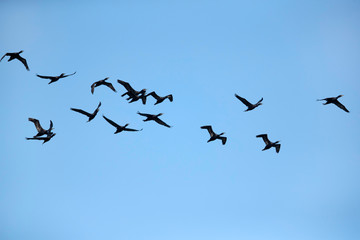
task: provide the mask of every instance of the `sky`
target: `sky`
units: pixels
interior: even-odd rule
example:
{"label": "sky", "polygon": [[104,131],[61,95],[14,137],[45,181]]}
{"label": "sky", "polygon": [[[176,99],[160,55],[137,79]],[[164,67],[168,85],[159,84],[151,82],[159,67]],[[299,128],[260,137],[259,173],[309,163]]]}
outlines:
{"label": "sky", "polygon": [[[360,132],[360,2],[354,0],[284,1],[186,1],[22,1],[3,0],[0,4],[0,55],[23,50],[22,56],[27,59],[30,72],[18,61],[0,61],[1,138],[0,143],[0,239],[59,240],[115,240],[239,239],[360,240],[360,151],[358,139]],[[137,90],[145,88],[162,96],[173,94],[174,100],[155,105],[150,97],[144,106],[140,101],[129,104],[121,95],[125,90],[116,79],[127,81]],[[36,130],[28,117],[37,118],[46,130],[52,119],[56,136],[47,143],[24,140],[35,135]],[[143,122],[137,111],[154,114],[165,113],[160,118],[173,127],[168,129],[153,122]],[[131,128],[144,128],[142,132],[124,132],[114,135],[115,129],[103,119],[102,114],[121,125],[128,123]],[[263,152],[264,142],[254,136],[265,133],[274,141],[281,140],[280,154],[271,149]],[[216,133],[224,132],[228,139],[225,146],[219,141],[207,143],[209,135],[202,125],[212,125]],[[340,101],[351,111],[347,113],[331,104],[324,106],[315,99],[341,95]],[[75,75],[49,85],[47,80],[38,78],[35,74],[56,75],[77,71]],[[234,97],[235,93],[254,103],[263,97],[263,105],[250,112],[243,112],[247,108]],[[91,84],[106,77],[115,86],[117,94],[103,86],[96,88],[93,96],[90,91]],[[102,105],[95,119],[88,123],[86,117],[69,109],[78,108],[93,112],[101,100]]]}

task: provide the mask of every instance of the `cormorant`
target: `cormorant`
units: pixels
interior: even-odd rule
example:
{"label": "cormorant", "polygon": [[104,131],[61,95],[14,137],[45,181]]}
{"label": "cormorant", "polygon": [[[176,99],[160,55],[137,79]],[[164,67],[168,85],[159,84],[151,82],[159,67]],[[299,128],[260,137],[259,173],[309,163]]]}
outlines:
{"label": "cormorant", "polygon": [[50,126],[48,130],[43,129],[38,119],[30,118],[27,119],[32,122],[33,122],[38,132],[34,137],[34,138],[37,137],[41,136],[45,134],[49,136],[50,135],[52,134],[51,130],[53,129],[53,123],[50,119]]}
{"label": "cormorant", "polygon": [[261,105],[262,105],[263,98],[260,99],[256,104],[252,104],[246,100],[246,99],[239,96],[240,95],[235,94],[235,97],[240,100],[243,104],[244,104],[249,108],[244,112],[252,110]]}
{"label": "cormorant", "polygon": [[160,113],[156,115],[149,114],[137,112],[139,115],[147,117],[144,121],[148,121],[152,120],[156,122],[161,125],[165,126],[169,128],[171,127],[160,119],[158,117],[164,114]]}
{"label": "cormorant", "polygon": [[166,99],[168,98],[170,101],[171,102],[173,101],[173,97],[172,94],[167,95],[163,97],[158,96],[154,91],[146,95],[146,97],[150,95],[156,99],[157,100],[155,104],[154,105],[158,104],[162,102]]}
{"label": "cormorant", "polygon": [[86,122],[90,122],[93,118],[94,119],[98,112],[101,105],[101,103],[100,101],[98,106],[92,114],[89,113],[81,109],[71,108],[70,109],[76,112],[78,112],[87,116],[88,117],[89,117],[88,121]]}
{"label": "cormorant", "polygon": [[126,95],[128,95],[127,101],[128,100],[132,99],[131,100],[129,103],[136,101],[140,99],[141,99],[143,104],[146,104],[146,99],[145,92],[146,94],[146,89],[143,89],[139,91],[134,90],[130,85],[129,83],[121,80],[117,80],[119,84],[120,84],[125,87],[125,89],[128,91],[121,95],[122,97]]}
{"label": "cormorant", "polygon": [[201,129],[207,129],[210,135],[210,139],[206,142],[210,142],[213,141],[217,139],[220,139],[221,140],[223,145],[225,145],[226,141],[227,141],[227,137],[220,136],[224,134],[224,132],[219,134],[214,133],[213,129],[212,131],[212,127],[211,125],[207,125],[205,126],[201,126]]}
{"label": "cormorant", "polygon": [[45,136],[47,137],[40,137],[26,138],[26,140],[43,140],[43,144],[47,142],[52,139],[52,136],[53,138],[56,134],[54,133],[50,133],[52,134]]}
{"label": "cormorant", "polygon": [[91,86],[91,92],[93,95],[95,87],[97,87],[103,85],[107,86],[108,87],[115,92],[116,92],[116,91],[112,84],[108,82],[105,81],[109,78],[107,76],[105,79],[101,80],[98,81],[93,83]]}
{"label": "cormorant", "polygon": [[9,56],[8,62],[14,60],[14,59],[18,59],[26,68],[29,71],[30,70],[27,63],[26,59],[21,57],[20,55],[23,51],[22,49],[21,51],[13,53],[8,53],[4,54],[2,58],[1,57],[0,62],[5,56]]}
{"label": "cormorant", "polygon": [[340,109],[344,110],[344,111],[349,113],[349,110],[342,104],[338,101],[338,98],[342,97],[344,95],[338,95],[337,97],[333,97],[321,99],[316,100],[318,101],[322,101],[325,100],[326,102],[322,104],[325,105],[332,103],[339,107]]}
{"label": "cormorant", "polygon": [[277,153],[279,153],[281,144],[279,144],[280,141],[273,142],[269,141],[267,134],[261,134],[256,136],[257,138],[261,137],[262,138],[266,145],[264,149],[262,151],[269,149],[272,147],[275,147]]}
{"label": "cormorant", "polygon": [[113,133],[116,134],[123,131],[142,131],[142,129],[138,130],[129,128],[126,127],[130,124],[126,124],[123,126],[121,126],[117,124],[111,120],[107,118],[103,115],[103,117],[105,120],[116,128],[116,131]]}
{"label": "cormorant", "polygon": [[77,72],[74,72],[74,73],[66,75],[65,74],[65,73],[60,74],[62,75],[56,76],[44,76],[36,74],[36,76],[37,76],[44,79],[48,79],[52,80],[47,84],[50,84],[57,81],[62,78],[66,78],[66,77],[74,75]]}

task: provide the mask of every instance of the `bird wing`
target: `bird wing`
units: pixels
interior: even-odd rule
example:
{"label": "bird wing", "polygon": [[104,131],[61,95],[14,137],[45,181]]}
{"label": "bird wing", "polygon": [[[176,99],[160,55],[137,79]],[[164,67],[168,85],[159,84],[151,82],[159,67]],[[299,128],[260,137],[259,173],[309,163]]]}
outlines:
{"label": "bird wing", "polygon": [[53,127],[53,123],[50,119],[50,123],[49,132]]}
{"label": "bird wing", "polygon": [[278,152],[279,154],[281,144],[277,144],[275,146],[277,154]]}
{"label": "bird wing", "polygon": [[37,76],[44,79],[52,79],[55,77],[51,76],[45,76],[36,74],[36,76]]}
{"label": "bird wing", "polygon": [[227,137],[220,137],[218,138],[222,140],[222,143],[224,146],[227,140]]}
{"label": "bird wing", "polygon": [[140,130],[135,129],[127,128],[126,127],[122,130],[127,131],[141,131],[144,129],[138,129]]}
{"label": "bird wing", "polygon": [[151,95],[153,97],[157,100],[161,99],[160,98],[153,90],[151,93],[147,94],[147,96]]}
{"label": "bird wing", "polygon": [[134,93],[135,91],[130,85],[129,83],[121,80],[117,80],[119,84],[123,85],[128,92],[130,92]]}
{"label": "bird wing", "polygon": [[252,104],[248,102],[245,98],[240,97],[239,95],[235,94],[235,97],[238,99],[244,104],[249,107],[253,105]]}
{"label": "bird wing", "polygon": [[85,115],[89,117],[93,115],[81,109],[71,108],[70,109],[76,112],[78,112]]}
{"label": "bird wing", "polygon": [[154,115],[144,113],[140,113],[139,111],[136,113],[142,116],[149,117]]}
{"label": "bird wing", "polygon": [[28,118],[29,121],[33,122],[38,132],[42,131],[46,131],[41,127],[39,120],[32,118]]}
{"label": "bird wing", "polygon": [[98,82],[94,82],[91,86],[91,92],[93,95],[94,91],[94,90]]}
{"label": "bird wing", "polygon": [[173,98],[172,94],[170,94],[166,96],[170,101],[171,102],[173,102]]}
{"label": "bird wing", "polygon": [[106,121],[112,125],[117,128],[120,128],[120,126],[111,120],[107,118],[103,115],[103,117]]}
{"label": "bird wing", "polygon": [[16,58],[20,61],[21,61],[28,71],[30,70],[27,63],[26,59],[20,56]]}
{"label": "bird wing", "polygon": [[108,87],[115,92],[116,92],[116,91],[112,84],[108,82],[105,82],[102,84]]}
{"label": "bird wing", "polygon": [[262,102],[263,100],[263,98],[262,98],[256,103],[258,104]]}
{"label": "bird wing", "polygon": [[201,129],[207,129],[211,137],[212,136],[214,135],[213,129],[212,131],[212,126],[208,125],[204,126],[202,126]]}
{"label": "bird wing", "polygon": [[65,75],[61,78],[63,78],[74,75],[75,73],[76,75],[76,70],[75,72],[71,74]]}
{"label": "bird wing", "polygon": [[8,53],[7,53],[5,54],[4,54],[0,60],[0,61],[6,56],[8,56]]}
{"label": "bird wing", "polygon": [[267,134],[262,134],[255,136],[259,138],[260,137],[261,137],[265,143],[266,145],[270,143],[269,139],[268,138]]}
{"label": "bird wing", "polygon": [[172,126],[170,126],[163,121],[157,117],[158,118],[153,119],[159,124],[165,126],[169,128]]}
{"label": "bird wing", "polygon": [[334,104],[346,112],[349,112],[348,108],[347,110],[346,107],[337,100],[334,102]]}

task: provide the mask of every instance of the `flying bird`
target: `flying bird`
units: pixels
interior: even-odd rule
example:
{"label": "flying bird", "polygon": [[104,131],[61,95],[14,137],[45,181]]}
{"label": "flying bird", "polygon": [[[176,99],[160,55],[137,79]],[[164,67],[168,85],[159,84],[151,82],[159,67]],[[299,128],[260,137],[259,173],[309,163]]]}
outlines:
{"label": "flying bird", "polygon": [[266,145],[264,149],[262,151],[269,149],[272,147],[275,147],[277,153],[279,153],[281,144],[279,144],[280,141],[273,142],[269,141],[267,134],[261,134],[256,136],[258,138],[262,138]]}
{"label": "flying bird", "polygon": [[50,119],[50,126],[48,130],[43,129],[41,125],[40,124],[39,120],[34,118],[28,118],[29,121],[33,122],[38,132],[34,137],[38,137],[44,135],[44,134],[48,135],[48,136],[52,134],[51,130],[53,129],[53,123]]}
{"label": "flying bird", "polygon": [[52,134],[45,136],[47,137],[40,137],[26,138],[26,140],[43,140],[43,144],[47,142],[52,139],[52,136],[53,138],[56,134],[54,133],[50,133]]}
{"label": "flying bird", "polygon": [[138,114],[142,116],[147,117],[144,121],[150,121],[152,120],[158,123],[159,124],[169,128],[171,127],[160,119],[158,117],[164,114],[160,113],[156,115],[149,114],[137,112]]}
{"label": "flying bird", "polygon": [[154,91],[146,95],[146,97],[150,95],[156,99],[157,100],[155,104],[154,105],[158,104],[162,102],[166,99],[169,99],[171,103],[173,101],[173,97],[172,94],[167,95],[163,97],[158,96]]}
{"label": "flying bird", "polygon": [[338,107],[346,112],[350,113],[349,112],[349,110],[342,104],[338,101],[338,98],[342,97],[344,95],[339,95],[336,97],[325,98],[323,99],[319,99],[316,101],[323,101],[323,100],[327,102],[323,103],[323,105],[326,105],[332,103],[336,105]]}
{"label": "flying bird", "polygon": [[257,103],[253,104],[252,104],[246,100],[246,99],[239,96],[240,95],[235,94],[235,97],[240,100],[243,104],[247,106],[249,108],[244,112],[252,110],[261,105],[262,105],[263,98],[260,99]]}
{"label": "flying bird", "polygon": [[126,124],[123,126],[121,126],[111,120],[107,118],[103,115],[103,118],[109,123],[116,128],[116,131],[113,133],[115,134],[119,133],[123,131],[142,131],[142,129],[138,130],[129,128],[126,127],[130,124]]}
{"label": "flying bird", "polygon": [[146,104],[146,97],[145,92],[146,94],[146,89],[143,89],[139,91],[134,90],[129,83],[121,80],[117,80],[119,84],[120,84],[128,91],[121,95],[122,97],[126,95],[128,95],[127,101],[128,100],[132,99],[131,100],[129,103],[136,101],[140,99],[141,99],[143,104]]}
{"label": "flying bird", "polygon": [[201,126],[201,129],[205,129],[208,130],[208,131],[210,135],[210,139],[206,142],[210,142],[213,141],[217,139],[220,139],[221,140],[223,145],[225,145],[226,141],[227,141],[227,137],[222,136],[220,136],[224,134],[224,132],[219,134],[214,133],[214,132],[211,125],[207,125],[205,126]]}
{"label": "flying bird", "polygon": [[22,49],[21,51],[13,53],[8,53],[4,54],[2,58],[1,57],[0,62],[5,56],[9,56],[8,62],[14,60],[14,59],[18,59],[26,68],[29,71],[30,70],[27,63],[26,59],[20,56],[20,55],[23,51]]}
{"label": "flying bird", "polygon": [[78,112],[87,116],[88,117],[89,117],[88,121],[86,122],[90,122],[93,118],[94,119],[98,112],[101,105],[101,103],[100,101],[98,106],[92,114],[85,111],[81,109],[71,108],[70,109],[76,112]]}
{"label": "flying bird", "polygon": [[115,92],[116,92],[116,91],[112,84],[108,82],[105,81],[110,78],[106,77],[105,79],[101,80],[98,81],[93,83],[91,86],[91,92],[93,95],[95,87],[97,87],[103,85],[107,86],[108,87]]}
{"label": "flying bird", "polygon": [[74,72],[74,73],[66,75],[65,74],[65,73],[60,74],[62,75],[56,76],[45,76],[36,74],[36,76],[38,76],[40,78],[46,79],[50,79],[51,81],[47,84],[50,84],[59,80],[59,79],[68,77],[73,75],[77,72]]}

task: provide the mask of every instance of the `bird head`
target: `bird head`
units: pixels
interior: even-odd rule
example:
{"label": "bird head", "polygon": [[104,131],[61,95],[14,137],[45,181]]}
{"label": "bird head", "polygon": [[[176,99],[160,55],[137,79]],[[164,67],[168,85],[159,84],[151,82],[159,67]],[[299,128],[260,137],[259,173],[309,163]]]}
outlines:
{"label": "bird head", "polygon": [[339,98],[343,96],[344,95],[340,95],[335,98]]}
{"label": "bird head", "polygon": [[158,117],[164,114],[162,113],[160,113],[156,115]]}
{"label": "bird head", "polygon": [[20,54],[24,51],[22,50],[17,53]]}
{"label": "bird head", "polygon": [[226,133],[224,132],[223,132],[218,135],[222,135]]}
{"label": "bird head", "polygon": [[273,143],[276,144],[277,144],[281,141],[277,141],[275,142]]}

